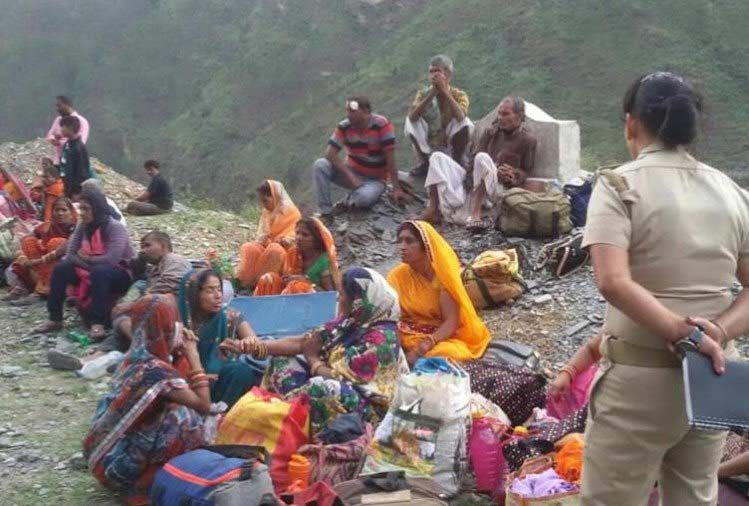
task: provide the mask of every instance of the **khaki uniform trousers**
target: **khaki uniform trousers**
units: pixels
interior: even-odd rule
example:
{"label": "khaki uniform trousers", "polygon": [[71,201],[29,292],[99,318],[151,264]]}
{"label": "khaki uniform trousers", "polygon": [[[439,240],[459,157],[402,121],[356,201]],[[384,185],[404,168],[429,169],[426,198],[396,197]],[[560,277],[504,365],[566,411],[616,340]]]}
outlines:
{"label": "khaki uniform trousers", "polygon": [[588,421],[586,426],[584,460],[582,480],[582,504],[586,506],[645,506],[657,480],[662,506],[681,506],[716,505],[718,493],[717,470],[721,456],[726,433],[694,429],[689,427],[686,416],[682,372],[680,367],[639,367],[612,363],[604,358],[599,375],[592,389]]}

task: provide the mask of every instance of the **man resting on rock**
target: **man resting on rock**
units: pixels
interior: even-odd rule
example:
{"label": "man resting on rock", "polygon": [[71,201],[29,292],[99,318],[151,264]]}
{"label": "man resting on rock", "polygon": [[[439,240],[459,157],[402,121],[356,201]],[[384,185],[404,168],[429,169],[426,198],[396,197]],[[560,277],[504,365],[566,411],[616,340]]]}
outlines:
{"label": "man resting on rock", "polygon": [[485,229],[491,225],[486,220],[482,220],[481,211],[484,202],[496,203],[504,190],[524,185],[526,178],[533,176],[537,140],[524,129],[525,104],[522,98],[509,96],[501,101],[496,118],[488,129],[484,131],[477,143],[467,171],[446,154],[437,151],[430,158],[430,164],[425,183],[429,196],[428,206],[419,218],[431,222],[438,222],[443,217],[452,223],[463,223],[474,229]]}
{"label": "man resting on rock", "polygon": [[[386,182],[389,178],[392,185],[392,198],[399,203],[405,198],[403,192],[398,184],[397,171],[394,158],[395,134],[392,123],[384,116],[372,114],[370,101],[361,95],[347,99],[346,104],[347,118],[339,123],[328,142],[328,146],[323,158],[316,160],[313,166],[313,172],[316,185],[319,209],[321,217],[330,218],[334,212],[331,197],[331,183],[351,190],[347,198],[335,207],[367,209],[374,205],[386,189]],[[345,162],[339,158],[339,153],[345,146],[347,153],[347,157]]]}
{"label": "man resting on rock", "polygon": [[412,143],[419,163],[411,171],[411,176],[422,176],[427,173],[430,155],[437,152],[446,153],[459,164],[465,164],[464,158],[474,123],[467,116],[469,105],[469,97],[463,90],[450,86],[454,68],[452,60],[447,55],[437,55],[432,58],[429,65],[430,85],[417,92],[405,122],[405,132]]}

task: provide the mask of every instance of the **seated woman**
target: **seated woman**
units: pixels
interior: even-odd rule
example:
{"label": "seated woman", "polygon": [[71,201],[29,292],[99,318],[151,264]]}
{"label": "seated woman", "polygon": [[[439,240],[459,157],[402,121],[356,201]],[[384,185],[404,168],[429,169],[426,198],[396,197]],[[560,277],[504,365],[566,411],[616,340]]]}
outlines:
{"label": "seated woman", "polygon": [[294,243],[295,226],[301,217],[300,212],[291,200],[282,183],[272,180],[267,180],[257,188],[258,197],[263,207],[261,216],[259,221],[256,241],[242,244],[239,252],[239,262],[235,270],[235,276],[243,288],[253,288],[262,275],[270,272],[281,273],[286,263],[287,251]]}
{"label": "seated woman", "polygon": [[4,168],[0,166],[0,219],[16,217],[23,221],[36,219],[37,212],[26,185],[16,175]]}
{"label": "seated woman", "polygon": [[[230,407],[245,393],[260,382],[260,373],[245,362],[229,356],[233,351],[238,354],[245,353],[252,348],[257,339],[249,323],[244,321],[240,313],[222,305],[222,283],[218,275],[210,269],[202,269],[189,271],[181,281],[178,294],[178,306],[187,334],[197,339],[201,362],[209,374],[218,376],[211,388],[211,399],[215,402],[223,401]],[[230,340],[232,345],[227,347],[226,340]]]}
{"label": "seated woman", "polygon": [[316,218],[303,218],[296,225],[295,246],[288,249],[283,277],[276,272],[270,272],[260,276],[253,295],[268,295],[306,293],[317,291],[336,291],[340,283],[340,275],[338,270],[337,257],[333,236],[324,224]]}
{"label": "seated woman", "polygon": [[85,320],[91,324],[90,335],[95,342],[105,337],[105,325],[109,325],[111,311],[117,299],[126,293],[132,282],[129,263],[135,254],[126,228],[112,217],[112,211],[101,192],[85,189],[80,193],[79,204],[80,221],[69,240],[65,258],[55,267],[52,273],[47,307],[50,319],[34,331],[41,333],[52,332],[62,328],[63,310],[67,287],[71,285],[77,286],[77,306]]}
{"label": "seated woman", "polygon": [[52,211],[51,219],[38,225],[31,234],[22,238],[20,244],[22,253],[11,266],[11,271],[15,276],[10,293],[6,296],[5,300],[17,299],[33,292],[41,296],[47,296],[49,292],[50,277],[54,268],[65,253],[68,239],[76,227],[77,214],[71,201],[65,197],[60,197],[55,202]]}
{"label": "seated woman", "polygon": [[[339,317],[301,337],[292,337],[278,340],[258,341],[254,343],[252,353],[258,358],[273,356],[264,378],[264,385],[269,389],[287,397],[305,395],[311,400],[311,424],[314,434],[322,429],[327,421],[342,413],[358,412],[366,419],[375,422],[386,410],[393,395],[398,375],[409,371],[397,338],[396,325],[400,313],[397,295],[381,275],[370,269],[352,267],[344,273],[339,301]],[[229,346],[238,349],[238,343],[228,342]]]}
{"label": "seated woman", "polygon": [[[148,504],[147,494],[156,471],[171,458],[206,444],[203,434],[204,416],[210,411],[209,382],[201,363],[196,340],[189,340],[177,323],[177,312],[172,298],[162,295],[148,295],[135,303],[132,309],[134,337],[130,350],[112,380],[112,389],[99,403],[90,429],[83,442],[84,453],[92,473],[103,485],[127,494],[129,504]],[[174,354],[177,350],[181,352],[188,366],[188,373],[184,376],[172,365]]]}
{"label": "seated woman", "polygon": [[482,356],[491,338],[489,331],[474,309],[460,277],[460,264],[456,254],[449,245],[430,224],[422,221],[407,221],[398,228],[398,246],[403,263],[395,267],[388,275],[388,281],[399,295],[401,310],[401,318],[398,324],[399,338],[410,364],[421,357],[441,356],[460,361],[472,360]]}

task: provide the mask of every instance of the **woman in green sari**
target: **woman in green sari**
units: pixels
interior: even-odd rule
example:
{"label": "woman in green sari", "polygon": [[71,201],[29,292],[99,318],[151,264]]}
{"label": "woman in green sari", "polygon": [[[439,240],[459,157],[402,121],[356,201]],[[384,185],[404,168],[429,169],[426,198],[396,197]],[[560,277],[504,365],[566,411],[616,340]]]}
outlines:
{"label": "woman in green sari", "polygon": [[230,407],[253,386],[259,384],[263,373],[253,368],[246,362],[238,359],[237,354],[245,353],[254,348],[257,339],[249,323],[244,320],[239,312],[222,306],[222,284],[218,275],[210,269],[201,269],[188,272],[181,281],[178,297],[178,308],[187,333],[191,333],[197,338],[199,355],[206,372],[217,377],[211,387],[211,401],[216,402],[223,401]]}

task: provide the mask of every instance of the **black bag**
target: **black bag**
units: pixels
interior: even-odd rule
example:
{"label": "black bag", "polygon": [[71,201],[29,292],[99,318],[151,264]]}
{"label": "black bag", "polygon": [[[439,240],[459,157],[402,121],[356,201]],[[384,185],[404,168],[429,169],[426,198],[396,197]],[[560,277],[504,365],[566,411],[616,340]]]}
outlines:
{"label": "black bag", "polygon": [[492,340],[489,344],[484,356],[484,358],[502,363],[525,368],[532,372],[537,372],[540,364],[540,354],[532,347],[527,345],[506,340]]}
{"label": "black bag", "polygon": [[581,227],[585,225],[589,201],[591,197],[593,184],[588,180],[579,185],[568,184],[563,187],[563,191],[569,198],[571,209],[570,217],[574,227]]}
{"label": "black bag", "polygon": [[557,278],[561,278],[574,272],[586,265],[590,257],[588,250],[582,248],[583,233],[576,233],[554,242],[549,243],[543,246],[537,257],[534,269],[538,270],[546,266],[550,266],[554,274]]}

